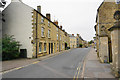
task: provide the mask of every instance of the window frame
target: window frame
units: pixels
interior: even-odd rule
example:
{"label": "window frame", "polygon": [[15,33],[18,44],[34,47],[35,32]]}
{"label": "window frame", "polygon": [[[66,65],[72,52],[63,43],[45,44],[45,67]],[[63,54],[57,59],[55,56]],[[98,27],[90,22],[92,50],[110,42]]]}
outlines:
{"label": "window frame", "polygon": [[43,27],[41,27],[41,37],[44,37],[45,33],[45,28]]}

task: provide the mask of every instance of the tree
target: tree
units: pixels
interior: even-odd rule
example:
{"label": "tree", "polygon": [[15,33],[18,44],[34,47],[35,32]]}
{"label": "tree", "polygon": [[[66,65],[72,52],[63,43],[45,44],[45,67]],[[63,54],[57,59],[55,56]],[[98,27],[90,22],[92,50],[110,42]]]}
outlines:
{"label": "tree", "polygon": [[13,39],[13,36],[5,35],[2,39],[2,60],[9,60],[18,58],[20,54],[19,51],[19,47],[21,46],[20,42],[16,41],[14,37]]}
{"label": "tree", "polygon": [[87,43],[91,44],[95,42],[94,41],[92,40]]}

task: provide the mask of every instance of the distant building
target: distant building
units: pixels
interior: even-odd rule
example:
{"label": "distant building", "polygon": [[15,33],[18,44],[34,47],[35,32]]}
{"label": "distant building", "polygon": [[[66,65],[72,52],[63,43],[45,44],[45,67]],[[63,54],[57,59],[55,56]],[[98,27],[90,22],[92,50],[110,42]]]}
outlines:
{"label": "distant building", "polygon": [[84,41],[80,35],[78,33],[76,37],[77,41],[77,48],[81,48],[80,47],[82,48],[83,44],[83,40]]}
{"label": "distant building", "polygon": [[74,34],[69,34],[70,40],[70,48],[80,48],[81,46],[81,49],[84,45],[84,41],[80,35],[78,33],[76,37]]}
{"label": "distant building", "polygon": [[77,48],[77,38],[73,35],[75,34],[70,35],[72,34],[69,34],[70,40],[70,48]]}

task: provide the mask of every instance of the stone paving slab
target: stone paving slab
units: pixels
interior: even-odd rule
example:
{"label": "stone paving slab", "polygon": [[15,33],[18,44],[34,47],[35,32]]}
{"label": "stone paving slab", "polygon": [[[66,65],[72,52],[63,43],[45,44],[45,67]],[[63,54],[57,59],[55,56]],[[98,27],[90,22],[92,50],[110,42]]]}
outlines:
{"label": "stone paving slab", "polygon": [[88,55],[86,59],[86,62],[84,74],[84,78],[94,78],[92,79],[97,78],[116,78],[112,75],[112,71],[110,65],[111,64],[104,63],[100,63],[99,59],[97,58],[97,54],[94,49],[91,49],[91,51]]}

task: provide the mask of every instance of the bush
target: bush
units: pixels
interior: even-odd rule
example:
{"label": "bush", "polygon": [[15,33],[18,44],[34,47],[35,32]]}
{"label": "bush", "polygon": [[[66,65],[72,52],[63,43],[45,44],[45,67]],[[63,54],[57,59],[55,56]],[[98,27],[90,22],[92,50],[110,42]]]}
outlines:
{"label": "bush", "polygon": [[9,60],[18,58],[20,53],[19,52],[19,47],[21,46],[20,42],[16,41],[14,37],[13,39],[13,36],[5,35],[2,39],[2,60]]}

